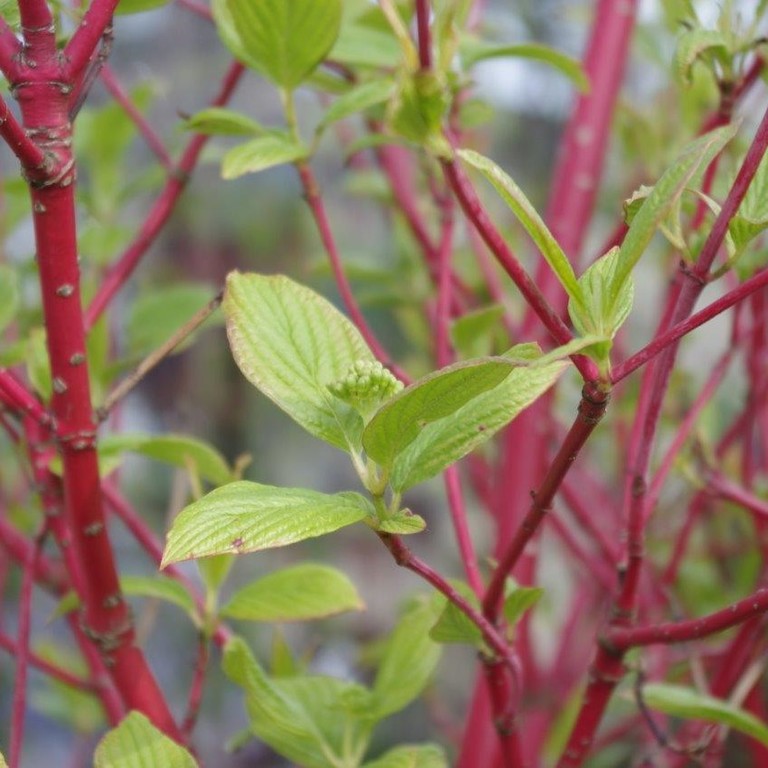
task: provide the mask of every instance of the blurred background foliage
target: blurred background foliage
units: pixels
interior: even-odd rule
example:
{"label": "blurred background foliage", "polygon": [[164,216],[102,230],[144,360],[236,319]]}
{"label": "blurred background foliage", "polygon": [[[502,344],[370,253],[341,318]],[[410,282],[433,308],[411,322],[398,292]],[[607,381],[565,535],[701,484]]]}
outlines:
{"label": "blurred background foliage", "polygon": [[[228,141],[211,141],[177,210],[131,281],[92,332],[89,351],[97,404],[117,372],[129,370],[216,292],[231,269],[286,273],[337,301],[335,286],[292,167],[286,166],[224,183],[218,167]],[[247,383],[232,363],[220,320],[213,319],[192,345],[163,362],[126,401],[106,431],[192,434],[217,447],[231,463],[250,456],[245,476],[260,482],[330,491],[358,487],[343,455],[311,439]],[[386,206],[388,192],[365,153],[348,159],[341,148],[361,134],[362,124],[351,120],[327,135],[313,162],[348,274],[367,318],[386,347],[414,375],[428,371],[432,338],[429,319],[430,280],[401,219]],[[650,0],[640,3],[640,18],[601,191],[600,204],[584,255],[594,259],[620,217],[622,203],[640,183],[652,182],[718,101],[714,81],[704,68],[693,70],[691,86],[670,74],[686,2]],[[375,539],[354,530],[284,550],[243,557],[236,562],[228,591],[278,566],[312,558],[339,566],[357,585],[368,607],[364,612],[299,626],[238,626],[265,660],[285,652],[285,644],[316,671],[366,679],[383,633],[391,626],[403,596],[423,588],[413,576],[396,568]],[[211,23],[173,3],[144,13],[117,17],[111,63],[135,102],[175,156],[188,138],[181,119],[205,107],[229,61]],[[76,123],[85,297],[92,296],[105,269],[129,242],[166,176],[121,108],[98,86]],[[520,58],[484,61],[473,69],[471,99],[462,112],[469,142],[503,166],[541,210],[544,206],[561,131],[573,98],[572,83],[552,67]],[[15,364],[35,348],[29,376],[41,392],[47,387],[26,194],[12,159],[2,158],[6,176],[0,208],[0,261],[16,268],[22,313],[17,338],[0,346],[0,363]],[[34,707],[26,751],[27,765],[86,765],[102,723],[99,709],[89,697],[49,683],[33,671],[31,685]],[[584,0],[488,0],[481,29],[495,42],[541,42],[579,58],[595,3]],[[446,743],[459,733],[477,665],[470,649],[447,646],[437,682],[424,698],[376,732],[379,748],[431,734]],[[196,656],[196,630],[176,607],[144,598],[133,601],[138,630],[162,685],[180,714]],[[208,678],[196,744],[208,766],[280,766],[282,761],[254,742],[227,756],[221,745],[246,725],[240,693],[226,684],[215,660]],[[119,469],[120,486],[159,536],[191,493],[186,471],[131,454]],[[412,542],[417,552],[449,575],[461,573],[440,482],[436,480],[409,493],[406,503],[428,521],[428,531]],[[79,663],[51,598],[35,593],[35,649],[75,670]],[[653,298],[668,273],[662,248],[638,269],[644,297],[630,321],[625,341],[633,349],[657,311]],[[0,484],[17,502],[9,512],[24,529],[32,530],[40,513],[33,496],[19,491],[17,450],[0,436]],[[281,125],[282,113],[276,92],[252,73],[241,82],[232,106],[268,125]],[[544,652],[547,632],[557,631],[557,609],[568,574],[559,565],[540,575],[547,592],[540,615]],[[153,567],[115,520],[113,528],[120,565],[126,574],[152,574]],[[0,559],[4,628],[13,633],[18,572]],[[14,658],[0,654],[0,742],[6,743]],[[308,136],[329,96],[304,88],[296,95],[302,128]],[[470,520],[480,553],[489,551],[491,527],[470,496]],[[686,376],[696,376],[702,360],[689,346],[675,387],[684,408]],[[470,283],[480,279],[465,250],[466,232],[460,232],[457,266]],[[704,561],[691,581],[706,592],[722,583]],[[505,232],[530,267],[533,254],[517,228]],[[563,411],[570,413],[577,388],[575,377],[560,388]],[[714,21],[723,3],[694,2],[702,20]],[[489,199],[499,222],[510,225],[500,205]],[[517,315],[523,309],[511,290],[508,309]],[[719,342],[716,332],[706,340],[713,355]],[[751,121],[750,103],[765,91],[750,96],[743,113]],[[625,757],[618,755],[600,765],[619,765]]]}

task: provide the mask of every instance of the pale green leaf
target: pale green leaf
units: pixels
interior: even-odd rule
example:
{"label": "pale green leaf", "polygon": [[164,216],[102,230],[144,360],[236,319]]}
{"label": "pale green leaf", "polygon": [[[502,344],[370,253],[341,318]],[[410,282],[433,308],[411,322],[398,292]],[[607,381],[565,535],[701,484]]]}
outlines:
{"label": "pale green leaf", "polygon": [[110,457],[125,451],[135,452],[155,460],[185,469],[191,466],[199,476],[213,484],[222,485],[233,480],[233,472],[222,455],[214,448],[207,443],[194,437],[184,435],[168,434],[154,436],[141,433],[124,433],[105,437],[100,446],[100,459],[108,462]]}
{"label": "pale green leaf", "polygon": [[256,121],[244,114],[222,107],[212,107],[194,114],[185,121],[184,127],[188,130],[207,135],[251,135],[258,136],[266,133],[266,129]]}
{"label": "pale green leaf", "polygon": [[27,339],[26,360],[26,373],[35,391],[45,402],[50,399],[52,392],[52,383],[46,343],[46,334],[44,328],[33,328],[30,332]]}
{"label": "pale green leaf", "polygon": [[383,657],[376,674],[373,689],[375,716],[380,719],[400,710],[421,694],[429,682],[441,655],[441,647],[429,637],[429,631],[442,611],[446,600],[438,594],[430,598],[422,597],[416,599],[403,614],[388,638]]}
{"label": "pale green leaf", "polygon": [[610,290],[611,300],[618,303],[623,285],[644,252],[658,227],[665,218],[669,210],[687,186],[692,185],[697,177],[732,138],[738,129],[737,125],[726,125],[695,139],[682,150],[674,164],[664,173],[633,218],[620,250],[614,269],[613,283]]}
{"label": "pale green leaf", "polygon": [[450,416],[428,425],[419,434],[397,457],[394,463],[390,479],[390,483],[395,490],[402,491],[438,474],[448,466],[464,456],[486,441],[553,385],[568,363],[557,361],[539,366],[513,368],[510,374],[496,387],[474,398]]}
{"label": "pale green leaf", "polygon": [[220,39],[236,59],[252,69],[260,70],[260,61],[249,53],[239,33],[234,20],[229,0],[211,0],[211,11]]}
{"label": "pale green leaf", "polygon": [[476,63],[487,59],[504,57],[523,58],[549,64],[572,81],[580,91],[585,92],[589,91],[589,82],[580,61],[562,52],[545,45],[537,43],[527,43],[506,45],[490,43],[473,38],[465,38],[460,45],[460,54],[464,67],[470,68]]}
{"label": "pale green leaf", "polygon": [[442,136],[442,128],[443,120],[450,105],[451,95],[444,78],[437,72],[420,70],[414,73],[408,72],[402,73],[387,110],[387,124],[392,131],[414,143],[426,146],[441,154],[450,154],[450,149]]}
{"label": "pale green leaf", "polygon": [[228,576],[234,563],[235,559],[234,555],[225,554],[223,555],[213,556],[200,559],[196,561],[199,572],[203,582],[208,592],[217,595],[222,585]]}
{"label": "pale green leaf", "polygon": [[251,62],[255,63],[260,71],[280,87],[291,90],[301,83],[325,57],[332,47],[339,33],[342,10],[342,0],[226,0],[236,33]]}
{"label": "pale green leaf", "polygon": [[[454,603],[447,601],[441,614],[429,633],[432,639],[440,643],[453,643],[466,644],[481,649],[485,647],[481,630]],[[452,580],[452,586],[475,608],[482,612],[479,601],[475,593],[466,583],[456,580]]]}
{"label": "pale green leaf", "polygon": [[162,733],[143,714],[132,710],[117,727],[107,733],[97,745],[94,755],[94,768],[196,768],[197,764],[188,751]]}
{"label": "pale green leaf", "polygon": [[3,755],[0,752],[0,768],[7,768],[7,764]]}
{"label": "pale green leaf", "polygon": [[463,357],[467,358],[491,354],[493,350],[493,333],[499,329],[504,330],[501,324],[504,308],[498,303],[466,313],[453,322],[450,331],[452,342],[455,348]]}
{"label": "pale green leaf", "polygon": [[125,15],[143,12],[155,9],[166,5],[171,0],[119,0],[118,4],[115,10],[115,15]]}
{"label": "pale green leaf", "polygon": [[0,333],[14,320],[18,307],[19,296],[18,293],[18,285],[16,271],[9,266],[4,264],[0,264]]}
{"label": "pale green leaf", "polygon": [[619,247],[614,247],[590,266],[579,279],[584,301],[583,307],[569,301],[569,312],[575,328],[582,335],[592,334],[610,339],[614,337],[627,318],[633,306],[634,294],[634,283],[631,276],[620,285],[617,296],[612,294],[615,284],[615,273],[619,256]]}
{"label": "pale green leaf", "polygon": [[362,754],[368,743],[372,721],[366,717],[359,717],[348,707],[348,702],[368,699],[369,695],[362,686],[325,677],[311,677],[269,678],[241,639],[235,638],[224,647],[223,670],[232,681],[244,688],[246,695],[246,704],[252,730],[263,741],[284,757],[306,768],[335,768],[342,763],[338,757],[352,749]]}
{"label": "pale green leaf", "polygon": [[768,724],[746,711],[724,700],[700,692],[692,688],[676,685],[659,683],[657,684],[647,684],[642,687],[642,694],[645,704],[652,709],[672,716],[707,721],[732,728],[745,734],[768,746]]}
{"label": "pale green leaf", "polygon": [[530,608],[531,608],[540,600],[544,593],[543,588],[537,587],[520,587],[518,586],[505,596],[503,607],[503,612],[509,626],[514,626]]}
{"label": "pale green leaf", "polygon": [[443,750],[439,745],[427,743],[415,745],[400,745],[388,751],[375,760],[363,764],[362,768],[448,768],[449,763]]}
{"label": "pale green leaf", "polygon": [[317,131],[321,132],[329,125],[354,114],[362,112],[371,107],[389,100],[394,90],[394,82],[389,79],[378,79],[356,86],[340,97],[326,111],[317,127]]}
{"label": "pale green leaf", "polygon": [[762,159],[738,210],[736,214],[729,222],[729,231],[733,238],[737,250],[741,251],[747,244],[768,227],[768,154]]}
{"label": "pale green leaf", "polygon": [[246,378],[310,433],[344,450],[358,446],[363,425],[361,417],[348,405],[329,394],[328,385],[342,379],[356,360],[374,361],[374,357],[354,325],[326,300],[312,291],[282,276],[271,277],[252,274],[231,273],[228,277],[223,306],[230,344],[235,360]]}
{"label": "pale green leaf", "polygon": [[373,67],[394,67],[397,63],[401,54],[400,46],[390,30],[374,28],[363,24],[351,24],[343,24],[339,37],[329,55],[330,59],[347,65]]}
{"label": "pale green leaf", "polygon": [[321,618],[353,610],[362,610],[365,606],[352,583],[345,574],[332,567],[313,563],[306,563],[275,571],[239,589],[222,609],[221,614],[226,617],[252,621],[275,622],[299,621]]}
{"label": "pale green leaf", "polygon": [[480,171],[496,189],[526,230],[557,277],[572,301],[582,303],[581,291],[572,267],[562,249],[526,196],[513,180],[497,165],[490,159],[471,150],[459,150],[458,155],[466,162]]}
{"label": "pale green leaf", "polygon": [[221,554],[236,554],[283,546],[329,533],[359,521],[373,513],[370,502],[358,494],[350,492],[326,494],[304,489],[281,488],[245,481],[238,481],[221,487],[189,505],[176,517],[169,532],[161,567],[177,561]]}
{"label": "pale green leaf", "polygon": [[422,531],[426,528],[426,521],[420,516],[412,512],[408,509],[404,509],[378,522],[372,521],[376,530],[391,534],[406,535],[418,533]]}
{"label": "pale green leaf", "polygon": [[221,173],[223,178],[229,180],[234,179],[249,173],[254,173],[287,163],[291,163],[308,157],[309,149],[286,134],[270,133],[234,147],[226,152],[222,161]]}
{"label": "pale green leaf", "polygon": [[375,414],[363,432],[363,445],[369,457],[386,468],[391,467],[396,457],[412,443],[427,426],[453,414],[474,398],[498,385],[513,369],[512,363],[504,358],[492,358],[458,363],[430,374],[409,386],[388,400]]}
{"label": "pale green leaf", "polygon": [[[133,358],[140,358],[150,353],[164,343],[212,299],[215,294],[215,290],[204,284],[180,282],[176,284],[147,288],[141,291],[131,306],[126,325],[126,337],[128,355]],[[192,334],[173,351],[178,352],[188,347],[195,334]],[[206,323],[220,322],[220,316],[212,315]]]}
{"label": "pale green leaf", "polygon": [[130,575],[125,575],[120,578],[121,589],[125,594],[162,600],[178,607],[196,621],[197,615],[197,609],[194,601],[185,587],[179,581],[162,576],[149,577]]}
{"label": "pale green leaf", "polygon": [[692,68],[697,61],[704,60],[709,56],[719,58],[728,56],[728,42],[726,36],[720,31],[696,28],[685,31],[679,38],[674,61],[675,72],[682,82],[688,84],[692,83]]}

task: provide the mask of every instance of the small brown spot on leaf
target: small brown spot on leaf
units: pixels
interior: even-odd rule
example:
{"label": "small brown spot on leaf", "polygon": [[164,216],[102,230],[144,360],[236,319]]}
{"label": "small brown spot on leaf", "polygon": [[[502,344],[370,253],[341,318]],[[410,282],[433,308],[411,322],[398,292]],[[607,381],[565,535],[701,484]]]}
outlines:
{"label": "small brown spot on leaf", "polygon": [[236,537],[232,542],[232,546],[235,550],[239,551],[243,548],[244,544],[244,541],[242,537]]}

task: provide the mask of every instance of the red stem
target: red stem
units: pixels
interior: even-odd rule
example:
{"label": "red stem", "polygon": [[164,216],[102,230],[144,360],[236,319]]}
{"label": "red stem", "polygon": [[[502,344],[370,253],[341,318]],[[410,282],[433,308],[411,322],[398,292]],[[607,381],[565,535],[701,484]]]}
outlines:
{"label": "red stem", "polygon": [[[125,284],[171,215],[180,196],[184,189],[204,147],[210,137],[205,135],[197,134],[189,141],[174,172],[170,175],[149,213],[144,221],[136,238],[102,279],[99,289],[85,312],[85,326],[89,330],[105,310],[115,295]],[[237,62],[230,65],[219,91],[211,106],[221,106],[229,100],[244,70],[244,66]]]}
{"label": "red stem", "polygon": [[33,588],[37,562],[45,536],[45,527],[35,538],[35,542],[24,564],[18,611],[18,627],[14,687],[11,720],[9,759],[9,768],[16,768],[20,765],[26,717],[27,677],[30,655],[31,609]]}
{"label": "red stem", "polygon": [[[73,688],[93,693],[98,693],[98,685],[86,678],[76,675],[70,671],[51,662],[30,650],[28,657],[29,664],[45,674]],[[0,647],[11,655],[18,656],[19,652],[19,646],[15,641],[4,633],[0,631]]]}
{"label": "red stem", "polygon": [[186,742],[190,741],[199,716],[209,658],[209,639],[201,632],[198,641],[198,651],[195,664],[192,682],[190,686],[186,712],[182,722],[181,730]]}
{"label": "red stem", "polygon": [[458,467],[454,465],[448,468],[443,474],[445,487],[458,546],[468,583],[478,597],[482,596],[484,586],[470,532],[468,525],[465,505],[461,487],[461,479],[458,471]]}
{"label": "red stem", "polygon": [[409,376],[397,366],[380,343],[367,323],[357,302],[343,268],[342,262],[331,229],[317,182],[309,165],[302,160],[295,164],[300,177],[305,197],[311,211],[322,242],[328,257],[338,290],[351,319],[377,359],[405,383],[411,382]]}
{"label": "red stem", "polygon": [[51,417],[34,395],[9,371],[0,368],[0,399],[9,407],[18,411],[21,415],[27,414],[40,424],[46,427],[50,425]]}
{"label": "red stem", "polygon": [[584,389],[576,418],[538,490],[532,493],[532,502],[527,513],[501,558],[486,592],[483,604],[484,613],[491,623],[495,623],[499,616],[505,581],[550,508],[555,495],[562,481],[579,452],[604,414],[608,403],[609,393],[601,390],[597,386],[586,384]]}
{"label": "red stem", "polygon": [[32,141],[16,118],[10,110],[6,102],[0,97],[0,136],[19,160],[24,168],[36,173],[45,168],[46,164],[49,160],[43,150]]}
{"label": "red stem", "polygon": [[65,47],[63,51],[62,59],[67,63],[64,80],[76,84],[84,73],[104,34],[108,32],[112,24],[112,17],[119,0],[92,0],[81,22]]}
{"label": "red stem", "polygon": [[173,161],[168,152],[161,138],[132,101],[129,94],[125,91],[109,64],[104,64],[100,72],[101,79],[107,89],[126,114],[133,122],[151,150],[166,170],[170,172],[174,171]]}
{"label": "red stem", "polygon": [[422,70],[429,70],[432,65],[430,30],[430,5],[429,0],[415,0],[416,12],[419,61]]}
{"label": "red stem", "polygon": [[17,38],[15,33],[4,19],[0,18],[0,70],[9,82],[15,79],[20,69],[19,64],[18,56],[22,49],[22,42]]}
{"label": "red stem", "polygon": [[686,642],[710,636],[738,625],[768,610],[768,589],[762,588],[751,595],[725,608],[700,618],[683,621],[666,623],[645,627],[613,627],[608,629],[603,641],[616,652],[624,652],[634,647],[656,644],[668,644]]}
{"label": "red stem", "polygon": [[611,379],[614,384],[620,381],[693,330],[742,301],[743,299],[768,285],[768,269],[763,269],[737,287],[686,319],[679,322],[657,336],[643,348],[612,370]]}

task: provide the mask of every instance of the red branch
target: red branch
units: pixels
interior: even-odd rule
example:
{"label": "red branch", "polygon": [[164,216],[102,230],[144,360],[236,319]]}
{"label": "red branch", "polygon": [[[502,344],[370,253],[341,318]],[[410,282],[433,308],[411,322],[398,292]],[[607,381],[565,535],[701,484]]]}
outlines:
{"label": "red branch", "polygon": [[76,30],[65,47],[62,55],[67,64],[65,78],[69,83],[77,83],[85,71],[103,36],[111,28],[113,14],[119,0],[93,0]]}
{"label": "red branch", "polygon": [[[103,278],[96,294],[85,312],[85,327],[90,329],[105,310],[115,295],[125,284],[171,215],[179,198],[185,187],[203,149],[210,137],[199,133],[190,140],[174,171],[169,177],[142,225],[138,235]],[[244,71],[244,66],[236,62],[229,67],[219,91],[211,106],[221,106],[229,100]]]}

